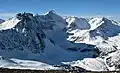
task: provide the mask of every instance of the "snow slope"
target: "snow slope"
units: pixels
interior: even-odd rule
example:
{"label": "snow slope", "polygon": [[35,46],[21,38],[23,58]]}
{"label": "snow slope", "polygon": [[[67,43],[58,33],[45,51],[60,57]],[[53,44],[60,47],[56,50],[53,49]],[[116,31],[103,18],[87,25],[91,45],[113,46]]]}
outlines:
{"label": "snow slope", "polygon": [[10,29],[14,27],[15,27],[15,26],[20,20],[17,19],[17,18],[13,18],[11,19],[6,21],[2,23],[1,22],[0,29],[1,30],[5,30]]}
{"label": "snow slope", "polygon": [[17,69],[31,69],[35,70],[33,69],[38,70],[54,70],[52,69],[57,70],[61,68],[54,67],[50,65],[40,62],[36,61],[25,60],[13,59],[12,57],[12,59],[1,57],[0,58],[0,67],[4,68]]}
{"label": "snow slope", "polygon": [[[100,18],[94,18],[89,21],[89,23],[91,26],[92,27],[88,30],[86,31],[85,29],[86,32],[83,32],[85,30],[82,31],[77,31],[74,33],[72,34],[75,34],[70,37],[77,37],[73,39],[77,41],[74,41],[80,43],[82,42],[87,43],[89,41],[91,43],[92,40],[92,44],[94,42],[98,43],[96,42],[100,42],[106,40],[110,37],[113,37],[119,34],[120,30],[120,28],[119,24],[112,23],[114,22],[106,18],[102,17]],[[88,40],[88,38],[90,39],[87,41],[83,41],[86,40],[86,37]],[[80,37],[84,38],[82,39],[84,40],[80,40],[81,38]],[[77,30],[81,30],[79,29],[74,29]],[[69,32],[69,33],[74,31],[75,30]],[[81,33],[82,32],[82,34],[79,34],[77,33]],[[114,31],[112,30],[110,29],[114,29]],[[69,40],[71,39],[73,38],[69,38]]]}
{"label": "snow slope", "polygon": [[103,62],[105,61],[99,58],[94,59],[96,58],[86,58],[80,61],[81,60],[79,60],[71,62],[63,62],[64,64],[68,64],[69,65],[70,64],[72,66],[77,66],[83,68],[87,70],[96,71],[108,71],[106,64]]}
{"label": "snow slope", "polygon": [[90,28],[90,24],[88,23],[86,19],[82,18],[72,17],[67,17],[66,20],[67,24],[68,22],[67,28],[76,29],[77,29],[77,28],[82,30],[83,29],[89,29]]}
{"label": "snow slope", "polygon": [[104,23],[105,22],[101,20],[104,18],[100,17],[98,17],[91,19],[89,22],[90,25],[91,23],[91,27],[90,30],[94,30],[95,29]]}

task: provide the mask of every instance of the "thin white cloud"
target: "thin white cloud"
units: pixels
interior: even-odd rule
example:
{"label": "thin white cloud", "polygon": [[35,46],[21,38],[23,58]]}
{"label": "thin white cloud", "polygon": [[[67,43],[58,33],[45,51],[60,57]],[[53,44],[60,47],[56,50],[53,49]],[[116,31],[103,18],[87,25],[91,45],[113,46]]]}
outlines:
{"label": "thin white cloud", "polygon": [[0,18],[7,19],[8,19],[14,16],[16,13],[0,13]]}
{"label": "thin white cloud", "polygon": [[[73,16],[86,18],[99,17],[105,17],[115,20],[120,21],[120,16],[118,15],[119,16],[113,15],[114,16],[110,15],[94,15],[88,16],[90,15],[87,16],[83,15],[85,16],[72,15],[65,14],[67,15],[63,14],[65,15],[61,14],[59,15],[64,16]],[[17,14],[15,13],[11,13],[13,12],[9,13],[5,12],[0,12],[0,18],[7,19],[8,19],[15,16]]]}
{"label": "thin white cloud", "polygon": [[92,16],[81,16],[86,18],[99,17],[105,17],[116,21],[120,21],[120,16],[118,15],[119,16],[113,15],[114,16],[110,15],[96,15]]}

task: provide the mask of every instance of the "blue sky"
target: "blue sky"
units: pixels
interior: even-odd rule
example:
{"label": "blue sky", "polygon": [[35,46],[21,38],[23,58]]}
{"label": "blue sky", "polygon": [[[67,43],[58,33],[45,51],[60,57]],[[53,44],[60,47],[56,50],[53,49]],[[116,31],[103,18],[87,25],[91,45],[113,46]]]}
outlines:
{"label": "blue sky", "polygon": [[29,12],[43,14],[52,9],[56,11],[59,14],[64,16],[65,15],[69,15],[80,16],[78,17],[83,16],[105,16],[112,17],[118,19],[120,18],[120,0],[0,0],[0,17],[3,18],[7,18],[14,15],[15,13],[22,12]]}

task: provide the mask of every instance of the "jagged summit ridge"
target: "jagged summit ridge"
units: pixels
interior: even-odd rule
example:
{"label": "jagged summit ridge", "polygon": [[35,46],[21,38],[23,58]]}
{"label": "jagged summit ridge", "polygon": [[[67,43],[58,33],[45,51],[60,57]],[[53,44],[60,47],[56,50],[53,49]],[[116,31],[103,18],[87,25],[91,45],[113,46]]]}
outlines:
{"label": "jagged summit ridge", "polygon": [[16,14],[16,18],[18,18],[20,20],[29,19],[33,18],[33,14],[31,13],[27,13],[23,12],[25,13],[20,13]]}
{"label": "jagged summit ridge", "polygon": [[[90,23],[92,27],[93,26],[96,28],[92,29],[91,33],[92,31],[95,35],[96,33],[96,36],[100,36],[104,38],[105,39],[109,38],[107,37],[111,37],[117,35],[118,35],[118,34],[120,31],[120,26],[115,24],[110,20],[104,17],[100,18],[96,18],[92,19],[89,23]],[[110,29],[114,29],[114,31],[112,30]],[[94,20],[95,20],[95,21],[94,22]],[[92,22],[94,23],[91,23]]]}
{"label": "jagged summit ridge", "polygon": [[51,10],[46,13],[45,14],[45,15],[50,14],[55,14],[57,13],[53,10]]}
{"label": "jagged summit ridge", "polygon": [[66,27],[73,29],[82,29],[80,30],[90,29],[90,25],[85,18],[72,17],[68,17],[67,16],[66,21],[68,24],[68,26]]}
{"label": "jagged summit ridge", "polygon": [[103,22],[104,24],[104,21],[102,21],[103,17],[99,17],[99,19],[97,16],[96,18],[92,18],[89,22],[90,25],[91,23],[91,30],[93,30],[100,26]]}

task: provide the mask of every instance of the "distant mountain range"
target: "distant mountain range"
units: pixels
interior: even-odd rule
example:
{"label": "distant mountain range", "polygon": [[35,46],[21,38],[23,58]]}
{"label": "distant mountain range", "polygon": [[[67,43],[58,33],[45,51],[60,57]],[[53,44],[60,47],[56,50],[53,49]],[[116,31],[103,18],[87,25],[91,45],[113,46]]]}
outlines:
{"label": "distant mountain range", "polygon": [[[1,55],[0,62],[0,67],[7,68],[29,69],[38,69],[42,70],[55,69],[64,69],[62,66],[65,65],[72,67],[76,67],[76,66],[87,70],[96,71],[110,71],[119,70],[120,68],[120,49],[119,51],[120,45],[120,34],[119,36],[120,30],[120,22],[115,21],[104,17],[97,17],[89,19],[85,18],[81,18],[72,16],[68,17],[63,17],[57,14],[56,13],[56,12],[52,10],[43,15],[34,15],[31,13],[19,13],[15,16],[8,20],[4,21],[5,20],[0,20],[0,57]],[[55,67],[55,65],[62,65],[61,67]]]}
{"label": "distant mountain range", "polygon": [[6,20],[0,19],[0,24],[4,22]]}

